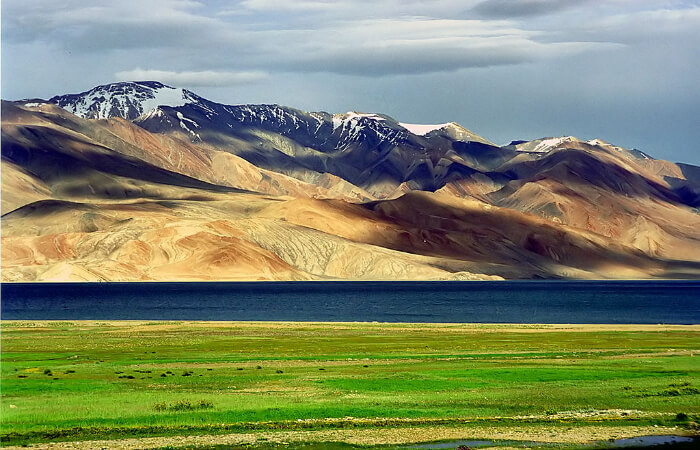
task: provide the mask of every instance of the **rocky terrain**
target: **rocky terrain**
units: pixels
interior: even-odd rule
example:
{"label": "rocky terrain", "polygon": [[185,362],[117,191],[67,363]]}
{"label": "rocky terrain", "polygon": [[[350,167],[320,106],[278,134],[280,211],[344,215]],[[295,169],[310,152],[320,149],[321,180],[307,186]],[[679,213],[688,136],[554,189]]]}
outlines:
{"label": "rocky terrain", "polygon": [[307,112],[276,105],[225,105],[153,81],[104,85],[83,93],[2,104],[2,281],[94,280],[123,281],[174,280],[456,279],[547,278],[699,278],[700,270],[700,167],[657,160],[638,150],[625,149],[597,139],[587,141],[568,136],[498,146],[455,123],[428,125],[402,123],[384,114]]}

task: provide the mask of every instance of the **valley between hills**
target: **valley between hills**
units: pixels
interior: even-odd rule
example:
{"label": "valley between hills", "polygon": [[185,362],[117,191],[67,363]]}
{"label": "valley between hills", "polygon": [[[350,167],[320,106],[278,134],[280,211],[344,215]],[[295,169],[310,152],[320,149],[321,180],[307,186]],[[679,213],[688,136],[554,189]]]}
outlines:
{"label": "valley between hills", "polygon": [[2,103],[2,282],[57,281],[390,280],[485,280],[545,278],[586,279],[700,278],[700,167],[665,161],[597,139],[586,141],[568,136],[498,146],[455,123],[432,125],[403,124],[384,114],[306,112],[276,105],[225,105],[155,82],[106,84],[80,94]]}

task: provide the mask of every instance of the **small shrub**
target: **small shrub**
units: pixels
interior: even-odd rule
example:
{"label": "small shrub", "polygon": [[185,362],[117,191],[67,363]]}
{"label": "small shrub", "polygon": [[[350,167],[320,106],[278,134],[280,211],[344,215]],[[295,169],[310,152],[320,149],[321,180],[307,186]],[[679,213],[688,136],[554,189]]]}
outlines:
{"label": "small shrub", "polygon": [[276,369],[276,373],[278,374],[282,374],[283,372],[283,371],[278,369],[277,371]]}
{"label": "small shrub", "polygon": [[173,411],[177,412],[182,411],[189,411],[206,409],[210,409],[214,407],[213,403],[209,401],[205,400],[200,400],[193,402],[186,400],[180,400],[170,404],[163,402],[156,403],[153,407],[155,411]]}
{"label": "small shrub", "polygon": [[682,412],[677,414],[675,420],[678,421],[687,421],[688,419],[688,415]]}
{"label": "small shrub", "polygon": [[257,367],[256,365],[256,369],[262,369],[262,366],[258,365]]}
{"label": "small shrub", "polygon": [[71,369],[67,370],[63,373],[67,374],[70,374],[75,373],[75,370],[69,370]]}
{"label": "small shrub", "polygon": [[658,393],[658,395],[663,396],[680,396],[681,394],[680,390],[679,390],[675,388],[668,388]]}
{"label": "small shrub", "polygon": [[53,375],[51,370],[49,369],[45,369],[43,372],[44,375],[51,376]]}
{"label": "small shrub", "polygon": [[670,387],[661,391],[656,394],[659,396],[665,396],[672,397],[686,395],[693,395],[700,394],[700,389],[690,386],[687,386],[679,388],[674,387]]}
{"label": "small shrub", "polygon": [[169,409],[173,411],[193,410],[195,408],[190,401],[185,400],[181,400],[174,403],[169,406]]}

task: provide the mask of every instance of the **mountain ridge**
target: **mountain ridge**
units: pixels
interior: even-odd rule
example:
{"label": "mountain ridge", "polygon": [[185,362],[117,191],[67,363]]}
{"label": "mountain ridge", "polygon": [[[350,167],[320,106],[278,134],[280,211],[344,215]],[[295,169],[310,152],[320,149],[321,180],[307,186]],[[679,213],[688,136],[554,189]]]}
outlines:
{"label": "mountain ridge", "polygon": [[42,280],[389,279],[599,278],[700,277],[700,167],[664,161],[596,139],[586,141],[568,136],[519,141],[500,147],[452,122],[428,125],[402,123],[385,114],[350,111],[345,113],[309,112],[278,105],[224,105],[158,82],[124,82],[96,87],[83,93],[2,103],[3,278],[7,281]]}

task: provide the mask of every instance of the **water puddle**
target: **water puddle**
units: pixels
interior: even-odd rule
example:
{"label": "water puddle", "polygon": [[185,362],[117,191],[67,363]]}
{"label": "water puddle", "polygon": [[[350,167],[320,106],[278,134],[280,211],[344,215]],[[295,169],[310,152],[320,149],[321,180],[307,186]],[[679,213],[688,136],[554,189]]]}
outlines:
{"label": "water puddle", "polygon": [[672,447],[678,444],[688,444],[695,443],[700,444],[700,439],[689,437],[668,435],[662,436],[645,436],[623,439],[619,439],[608,442],[609,446],[612,448],[646,447],[663,446],[667,449],[668,445]]}
{"label": "water puddle", "polygon": [[[642,436],[638,437],[595,442],[577,448],[586,449],[625,448],[631,449],[634,448],[652,448],[660,446],[664,449],[669,448],[689,449],[694,448],[700,448],[700,438],[669,435],[663,435],[659,436]],[[410,449],[476,449],[486,447],[501,447],[542,448],[557,448],[561,445],[556,443],[518,441],[467,440],[459,440],[457,441],[448,441],[418,444],[405,447],[403,448]]]}
{"label": "water puddle", "polygon": [[[454,449],[460,447],[479,448],[479,447],[503,445],[512,445],[515,443],[511,441],[508,442],[504,441],[495,442],[497,441],[477,440],[459,440],[461,441],[437,442],[435,443],[419,444],[406,447],[408,449]],[[521,445],[530,444],[523,442],[517,442]]]}

